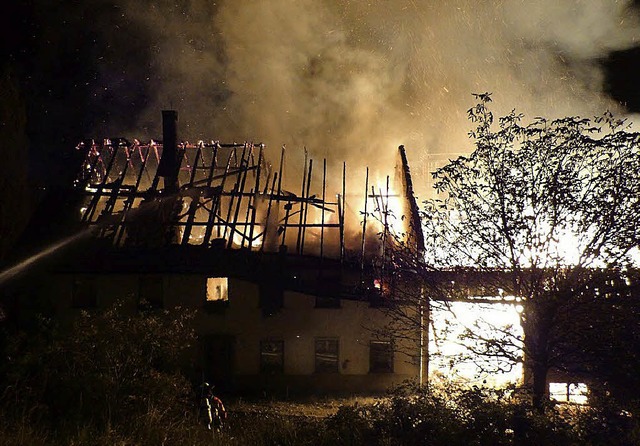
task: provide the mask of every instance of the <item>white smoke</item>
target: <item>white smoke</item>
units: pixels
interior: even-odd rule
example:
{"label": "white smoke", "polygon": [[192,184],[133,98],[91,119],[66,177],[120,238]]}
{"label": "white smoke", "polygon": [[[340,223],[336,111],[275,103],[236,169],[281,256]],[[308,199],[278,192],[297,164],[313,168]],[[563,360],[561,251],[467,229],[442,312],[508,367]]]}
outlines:
{"label": "white smoke", "polygon": [[326,157],[335,164],[346,160],[349,166],[392,166],[398,143],[407,145],[411,164],[419,167],[427,153],[460,152],[469,151],[467,111],[474,103],[472,93],[493,92],[495,113],[502,114],[514,108],[530,117],[574,115],[592,116],[607,110],[622,111],[603,91],[603,73],[598,61],[612,51],[638,44],[638,18],[630,0],[373,0],[347,1],[325,0],[194,0],[154,2],[151,8],[133,1],[125,8],[155,35],[157,62],[150,70],[158,95],[144,119],[157,122],[160,109],[171,107],[179,110],[180,122],[190,124],[183,137],[263,141],[273,149],[283,144],[300,150],[305,145],[315,158]]}

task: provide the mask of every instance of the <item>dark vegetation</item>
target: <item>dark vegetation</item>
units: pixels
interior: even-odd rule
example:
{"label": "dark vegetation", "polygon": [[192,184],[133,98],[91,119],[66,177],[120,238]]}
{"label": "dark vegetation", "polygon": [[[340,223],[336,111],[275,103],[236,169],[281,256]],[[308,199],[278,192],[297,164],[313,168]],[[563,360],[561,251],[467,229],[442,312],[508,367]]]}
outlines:
{"label": "dark vegetation", "polygon": [[499,390],[467,388],[449,383],[434,384],[427,391],[409,383],[373,403],[344,405],[327,417],[309,417],[303,413],[285,414],[274,409],[244,410],[242,404],[235,404],[226,427],[220,432],[208,432],[198,419],[194,387],[178,364],[182,355],[193,345],[194,337],[188,321],[193,315],[183,310],[131,313],[121,304],[103,312],[81,313],[68,327],[42,318],[37,332],[10,334],[2,367],[2,393],[0,403],[0,445],[69,445],[74,444],[121,445],[194,445],[207,444],[230,445],[625,445],[640,444],[640,425],[637,418],[637,402],[627,401],[623,407],[611,398],[592,394],[592,407],[547,404],[542,411],[534,410],[529,397],[514,388]]}
{"label": "dark vegetation", "polygon": [[437,197],[425,201],[421,222],[425,240],[425,252],[420,252],[401,236],[380,267],[380,275],[392,291],[386,311],[392,322],[382,330],[381,337],[406,337],[420,343],[419,334],[428,329],[423,314],[426,307],[446,309],[449,302],[476,296],[517,296],[520,307],[519,316],[523,334],[511,327],[500,327],[489,321],[482,321],[493,332],[470,327],[459,340],[470,352],[461,360],[472,360],[484,372],[491,374],[506,371],[515,364],[524,363],[536,406],[542,407],[548,398],[547,384],[551,373],[558,371],[575,379],[607,385],[608,390],[637,397],[636,382],[639,303],[637,258],[640,221],[640,133],[630,131],[626,122],[607,113],[592,120],[572,116],[551,121],[539,117],[527,125],[516,111],[496,119],[490,109],[490,94],[476,95],[479,103],[467,112],[476,127],[469,135],[475,147],[469,155],[458,157],[432,173]]}

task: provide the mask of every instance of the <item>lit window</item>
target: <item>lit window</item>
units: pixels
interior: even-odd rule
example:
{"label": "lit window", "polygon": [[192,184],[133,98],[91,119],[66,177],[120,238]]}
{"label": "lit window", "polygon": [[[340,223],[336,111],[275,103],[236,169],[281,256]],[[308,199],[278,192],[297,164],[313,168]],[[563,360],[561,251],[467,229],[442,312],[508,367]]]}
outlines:
{"label": "lit window", "polygon": [[394,357],[393,352],[392,343],[388,341],[370,341],[370,373],[393,373],[393,361]]}
{"label": "lit window", "polygon": [[316,339],[315,344],[315,373],[338,373],[339,349],[339,343],[337,338],[323,338],[321,339]]}
{"label": "lit window", "polygon": [[560,402],[580,404],[586,404],[587,400],[588,386],[584,383],[549,383],[549,391],[551,399]]}
{"label": "lit window", "polygon": [[283,373],[284,367],[284,341],[280,340],[268,340],[260,342],[260,372],[271,374]]}
{"label": "lit window", "polygon": [[206,296],[207,302],[224,302],[228,301],[228,278],[224,277],[217,277],[213,278],[207,278],[207,292]]}

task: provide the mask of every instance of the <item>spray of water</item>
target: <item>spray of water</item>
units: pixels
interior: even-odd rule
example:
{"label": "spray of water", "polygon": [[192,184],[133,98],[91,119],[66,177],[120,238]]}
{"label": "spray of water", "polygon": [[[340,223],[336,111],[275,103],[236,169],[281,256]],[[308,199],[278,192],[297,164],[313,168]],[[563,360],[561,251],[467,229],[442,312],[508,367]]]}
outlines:
{"label": "spray of water", "polygon": [[91,233],[91,229],[86,229],[76,234],[63,239],[41,250],[35,254],[23,260],[11,267],[1,272],[0,273],[0,287],[8,281],[16,277],[26,271],[37,263],[82,239],[89,236]]}
{"label": "spray of water", "polygon": [[[72,245],[83,239],[88,238],[105,228],[120,221],[124,217],[120,214],[114,214],[107,217],[101,218],[99,222],[85,229],[81,230],[75,234],[62,239],[41,250],[0,273],[0,286],[21,274],[38,263]],[[139,218],[149,218],[147,213],[149,208],[142,206],[128,211],[125,215],[128,222]],[[179,194],[171,194],[160,197],[159,201],[174,200]]]}

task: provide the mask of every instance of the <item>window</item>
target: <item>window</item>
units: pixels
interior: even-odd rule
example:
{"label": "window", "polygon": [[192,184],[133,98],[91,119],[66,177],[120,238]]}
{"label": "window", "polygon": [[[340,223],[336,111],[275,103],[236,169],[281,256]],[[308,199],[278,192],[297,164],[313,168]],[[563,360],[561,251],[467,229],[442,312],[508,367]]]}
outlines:
{"label": "window", "polygon": [[549,388],[550,398],[558,402],[562,402],[580,404],[586,404],[587,400],[588,386],[584,383],[550,383]]}
{"label": "window", "polygon": [[338,373],[339,351],[339,341],[335,338],[321,338],[315,340],[315,373]]}
{"label": "window", "polygon": [[224,277],[217,277],[213,278],[207,278],[207,287],[206,298],[207,302],[224,302],[228,301],[228,278]]}
{"label": "window", "polygon": [[284,290],[281,283],[278,281],[268,281],[260,283],[259,288],[259,304],[263,317],[267,317],[272,316],[284,307]]}
{"label": "window", "polygon": [[156,275],[144,275],[139,277],[139,293],[138,297],[140,306],[155,309],[163,308],[163,277]]}
{"label": "window", "polygon": [[207,313],[216,314],[224,313],[229,304],[228,278],[224,277],[212,277],[207,278],[206,291],[206,300],[204,303],[204,309]]}
{"label": "window", "polygon": [[95,308],[97,305],[97,297],[96,286],[94,277],[88,277],[78,277],[74,278],[72,292],[72,299],[71,303],[72,307],[82,309]]}
{"label": "window", "polygon": [[260,369],[261,373],[274,374],[284,373],[284,341],[280,340],[265,340],[260,342]]}
{"label": "window", "polygon": [[370,341],[370,353],[369,357],[370,367],[370,373],[393,373],[393,365],[394,359],[392,342],[387,341]]}

